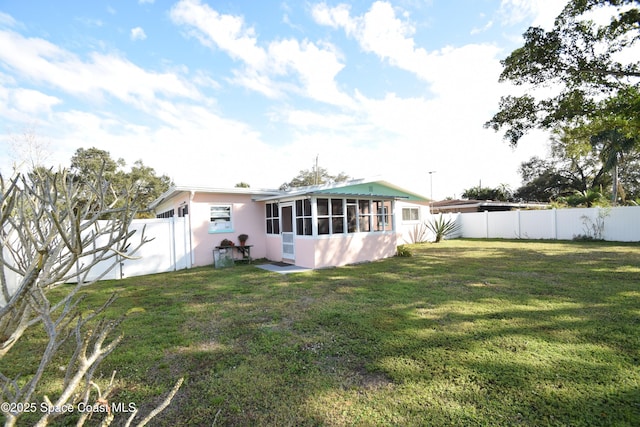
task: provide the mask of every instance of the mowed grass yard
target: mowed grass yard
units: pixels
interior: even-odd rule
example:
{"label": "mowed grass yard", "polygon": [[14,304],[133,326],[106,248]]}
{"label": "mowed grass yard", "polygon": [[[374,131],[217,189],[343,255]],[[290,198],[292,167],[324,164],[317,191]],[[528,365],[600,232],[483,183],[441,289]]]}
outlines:
{"label": "mowed grass yard", "polygon": [[[271,273],[246,264],[227,269],[202,268],[101,283],[87,290],[87,303],[96,307],[116,291],[120,296],[107,313],[111,318],[129,313],[120,329],[126,338],[101,366],[103,382],[116,370],[118,387],[111,401],[136,403],[144,414],[165,395],[180,376],[186,380],[170,407],[151,423],[159,426],[264,425],[269,426],[346,425],[583,426],[640,426],[640,245],[615,243],[481,240],[453,240],[435,244],[410,245],[415,256],[389,259],[374,263],[288,275]],[[2,372],[27,374],[38,332],[34,331],[21,345],[21,362],[2,360]],[[62,373],[52,370],[44,392],[53,395]]]}

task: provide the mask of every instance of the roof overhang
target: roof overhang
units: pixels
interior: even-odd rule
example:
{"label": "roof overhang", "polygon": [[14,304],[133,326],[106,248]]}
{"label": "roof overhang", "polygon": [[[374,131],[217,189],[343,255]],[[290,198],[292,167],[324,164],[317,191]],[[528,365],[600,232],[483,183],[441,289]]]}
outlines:
{"label": "roof overhang", "polygon": [[254,201],[264,202],[267,201],[288,201],[302,198],[319,197],[337,197],[353,199],[366,199],[391,200],[408,199],[408,196],[396,195],[390,195],[367,193],[355,193],[347,192],[343,193],[339,192],[305,192],[303,193],[298,193],[292,194],[290,193],[281,195],[255,198]]}
{"label": "roof overhang", "polygon": [[187,193],[191,194],[200,193],[223,194],[241,194],[250,195],[256,197],[264,197],[282,193],[278,190],[261,189],[241,188],[240,187],[234,188],[223,188],[201,187],[173,186],[155,200],[149,205],[150,209],[155,209],[158,205],[182,193]]}
{"label": "roof overhang", "polygon": [[193,195],[197,193],[238,194],[252,195],[252,201],[288,201],[300,198],[317,196],[362,199],[395,200],[405,200],[419,203],[427,200],[425,197],[394,185],[384,180],[355,179],[350,181],[295,188],[287,190],[262,189],[258,190],[249,188],[220,188],[176,186],[172,187],[151,203],[149,208],[154,209],[162,203],[182,193],[189,193]]}

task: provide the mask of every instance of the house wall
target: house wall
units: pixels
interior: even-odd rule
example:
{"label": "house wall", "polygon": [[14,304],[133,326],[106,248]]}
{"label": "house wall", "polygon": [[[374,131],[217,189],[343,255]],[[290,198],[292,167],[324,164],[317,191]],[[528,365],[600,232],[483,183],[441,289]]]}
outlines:
{"label": "house wall", "polygon": [[[224,239],[228,239],[239,245],[237,236],[244,233],[250,236],[246,245],[252,245],[251,254],[252,258],[264,258],[266,254],[266,243],[264,213],[264,204],[253,202],[250,194],[229,194],[207,193],[196,193],[190,205],[190,213],[193,238],[192,243],[194,257],[193,264],[201,266],[213,264],[213,249]],[[232,213],[233,231],[211,233],[209,229],[210,221],[210,208],[211,204],[232,204]]]}
{"label": "house wall", "polygon": [[265,258],[272,261],[280,261],[282,258],[282,239],[279,234],[268,234],[266,238],[266,253]]}
{"label": "house wall", "polygon": [[[252,194],[209,193],[197,192],[191,199],[191,194],[186,192],[164,202],[156,208],[157,212],[162,212],[172,208],[177,210],[180,205],[189,204],[189,219],[191,231],[190,242],[192,250],[192,257],[191,261],[193,266],[205,266],[213,263],[213,249],[224,239],[228,239],[239,245],[237,236],[244,233],[250,236],[246,244],[251,246],[251,257],[256,258],[263,258],[267,256],[267,246],[265,228],[264,203],[252,202]],[[230,231],[210,233],[209,229],[210,221],[210,208],[211,204],[230,204],[232,208],[232,215],[233,229]],[[241,255],[234,251],[236,258]]]}
{"label": "house wall", "polygon": [[[399,233],[391,232],[378,232],[374,233],[352,233],[315,238],[307,236],[295,236],[295,265],[308,268],[323,268],[365,262],[395,256]],[[281,238],[278,234],[273,236],[267,236],[267,245],[268,249],[266,258],[276,262],[282,260]]]}
{"label": "house wall", "polygon": [[358,263],[381,259],[391,257],[395,255],[398,242],[399,234],[395,232],[377,232],[373,233],[355,233],[338,236],[333,236],[330,238],[321,238],[311,241],[313,244],[313,249],[310,253],[314,254],[313,266],[309,266],[296,263],[298,265],[313,268],[320,268]]}
{"label": "house wall", "polygon": [[296,236],[295,240],[295,264],[298,266],[308,268],[318,268],[316,265],[316,255],[315,251],[319,249],[316,246],[317,240],[316,238],[308,237],[300,237]]}
{"label": "house wall", "polygon": [[[432,236],[426,229],[424,225],[425,221],[430,218],[430,210],[428,205],[414,203],[403,201],[396,201],[395,206],[395,217],[396,229],[399,234],[399,236],[397,244],[410,244],[429,240]],[[419,213],[419,218],[407,220],[403,219],[403,208],[417,209]]]}

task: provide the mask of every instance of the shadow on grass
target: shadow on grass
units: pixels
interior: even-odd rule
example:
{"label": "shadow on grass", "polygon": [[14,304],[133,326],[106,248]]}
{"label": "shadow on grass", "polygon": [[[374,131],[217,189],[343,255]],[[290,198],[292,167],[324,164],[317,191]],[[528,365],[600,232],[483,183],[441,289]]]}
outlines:
{"label": "shadow on grass", "polygon": [[123,325],[125,340],[105,362],[103,375],[117,369],[122,382],[114,400],[139,403],[143,414],[158,401],[180,375],[187,379],[171,406],[153,422],[160,425],[264,425],[640,425],[640,346],[638,269],[640,265],[639,245],[591,243],[458,240],[435,245],[413,245],[413,258],[395,258],[368,264],[283,276],[245,265],[223,270],[203,268],[100,284],[88,291],[89,299],[99,300],[117,288],[121,295],[111,314],[133,312]]}

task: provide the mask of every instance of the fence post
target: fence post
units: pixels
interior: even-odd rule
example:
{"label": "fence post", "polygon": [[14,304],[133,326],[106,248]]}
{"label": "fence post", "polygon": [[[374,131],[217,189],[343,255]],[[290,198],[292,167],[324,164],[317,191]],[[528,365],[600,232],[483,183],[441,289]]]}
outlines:
{"label": "fence post", "polygon": [[484,211],[485,221],[485,238],[489,239],[489,214],[488,210],[486,210]]}
{"label": "fence post", "polygon": [[552,235],[554,240],[558,240],[557,215],[557,210],[554,206],[554,208],[552,208]]}
{"label": "fence post", "polygon": [[170,231],[170,261],[172,266],[171,270],[176,271],[177,269],[176,244],[176,230],[175,223],[176,219],[173,215],[170,219],[170,225],[169,223]]}

